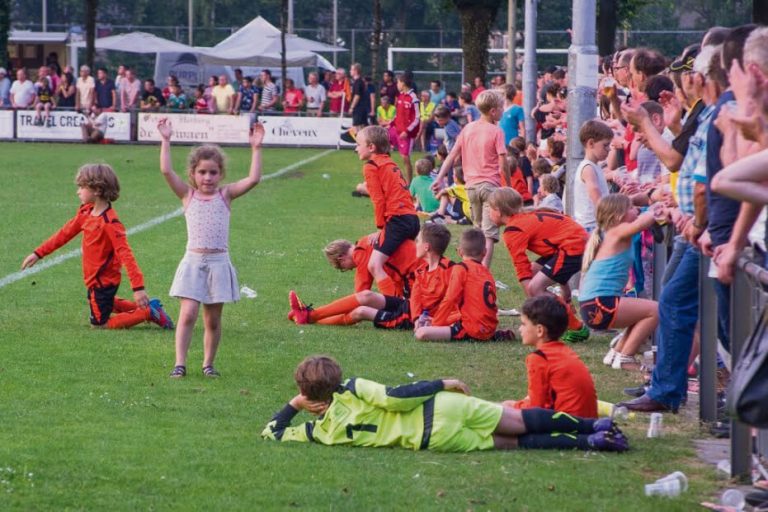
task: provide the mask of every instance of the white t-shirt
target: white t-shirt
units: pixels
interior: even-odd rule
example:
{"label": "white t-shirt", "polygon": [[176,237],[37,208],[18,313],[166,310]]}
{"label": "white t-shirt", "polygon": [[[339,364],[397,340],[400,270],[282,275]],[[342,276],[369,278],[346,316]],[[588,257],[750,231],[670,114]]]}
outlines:
{"label": "white t-shirt", "polygon": [[15,105],[19,108],[25,108],[32,107],[32,102],[36,95],[36,90],[33,82],[29,80],[22,82],[15,80],[10,89],[10,93],[13,97]]}
{"label": "white t-shirt", "polygon": [[317,109],[322,107],[326,99],[326,92],[324,87],[320,84],[313,85],[307,84],[305,88],[306,105],[307,109]]}
{"label": "white t-shirt", "polygon": [[88,108],[93,105],[95,93],[95,81],[92,76],[88,76],[85,80],[81,77],[78,78],[76,84],[76,88],[80,98],[80,108]]}
{"label": "white t-shirt", "polygon": [[608,195],[608,186],[602,168],[596,163],[586,159],[579,164],[574,181],[574,218],[581,226],[590,231],[596,228],[596,205],[592,203],[585,183],[582,178],[582,172],[586,166],[591,165],[597,178],[597,182],[601,197]]}

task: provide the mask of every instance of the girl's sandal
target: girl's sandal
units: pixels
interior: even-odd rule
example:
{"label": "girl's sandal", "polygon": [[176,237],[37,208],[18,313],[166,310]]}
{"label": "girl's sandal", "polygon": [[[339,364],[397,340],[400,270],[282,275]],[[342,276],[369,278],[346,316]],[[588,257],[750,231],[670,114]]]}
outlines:
{"label": "girl's sandal", "polygon": [[173,368],[173,369],[169,376],[172,378],[182,378],[186,376],[186,367],[182,365],[178,365]]}
{"label": "girl's sandal", "polygon": [[211,365],[203,367],[202,371],[204,376],[211,378],[216,378],[220,377],[220,373]]}

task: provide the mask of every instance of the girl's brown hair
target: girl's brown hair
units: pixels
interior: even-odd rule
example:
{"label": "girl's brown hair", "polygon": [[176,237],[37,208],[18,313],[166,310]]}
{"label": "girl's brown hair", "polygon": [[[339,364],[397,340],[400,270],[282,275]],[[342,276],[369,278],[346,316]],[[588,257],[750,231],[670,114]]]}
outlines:
{"label": "girl's brown hair", "polygon": [[586,246],[583,258],[582,268],[582,272],[586,272],[593,261],[602,243],[606,231],[621,223],[622,220],[631,206],[631,202],[628,196],[615,193],[602,197],[597,204],[596,215],[597,226],[591,233]]}
{"label": "girl's brown hair", "polygon": [[110,202],[115,201],[119,198],[120,187],[118,179],[111,166],[107,164],[85,164],[78,171],[75,181],[78,186],[90,189],[99,197]]}
{"label": "girl's brown hair", "polygon": [[193,188],[198,188],[194,179],[194,174],[195,170],[201,161],[206,160],[214,161],[219,167],[222,179],[225,177],[225,172],[227,160],[225,156],[218,145],[204,145],[193,148],[188,155],[187,163],[188,181]]}

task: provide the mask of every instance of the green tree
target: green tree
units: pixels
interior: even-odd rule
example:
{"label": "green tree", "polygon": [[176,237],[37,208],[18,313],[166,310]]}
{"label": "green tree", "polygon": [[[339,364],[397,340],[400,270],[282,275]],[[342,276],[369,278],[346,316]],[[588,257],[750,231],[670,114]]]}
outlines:
{"label": "green tree", "polygon": [[86,39],[86,53],[85,60],[87,65],[93,69],[94,65],[96,26],[96,22],[99,0],[86,0],[85,4],[86,8],[85,17]]}
{"label": "green tree", "polygon": [[11,4],[10,0],[0,0],[0,66],[10,68],[7,50],[10,27],[10,10]]}
{"label": "green tree", "polygon": [[470,79],[478,76],[485,80],[488,61],[488,43],[491,29],[503,0],[451,0],[459,13],[462,29],[462,48],[464,56],[464,76]]}

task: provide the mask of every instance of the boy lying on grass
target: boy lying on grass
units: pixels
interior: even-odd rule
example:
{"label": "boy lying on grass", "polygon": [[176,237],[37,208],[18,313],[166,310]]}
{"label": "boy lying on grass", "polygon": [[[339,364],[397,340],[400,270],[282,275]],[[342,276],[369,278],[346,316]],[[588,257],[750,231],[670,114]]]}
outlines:
{"label": "boy lying on grass", "polygon": [[[312,442],[328,445],[344,445],[378,447],[398,446],[415,450],[427,449],[446,452],[465,452],[477,450],[531,448],[572,449],[622,452],[629,448],[628,440],[610,418],[585,419],[550,410],[537,408],[518,410],[470,396],[468,387],[461,380],[449,379],[416,382],[391,388],[363,378],[352,378],[342,381],[342,370],[335,360],[326,356],[310,356],[298,365],[294,375],[299,391],[282,410],[275,414],[262,433],[262,437],[269,440]],[[291,421],[303,409],[319,417],[298,426],[290,426]]]}

